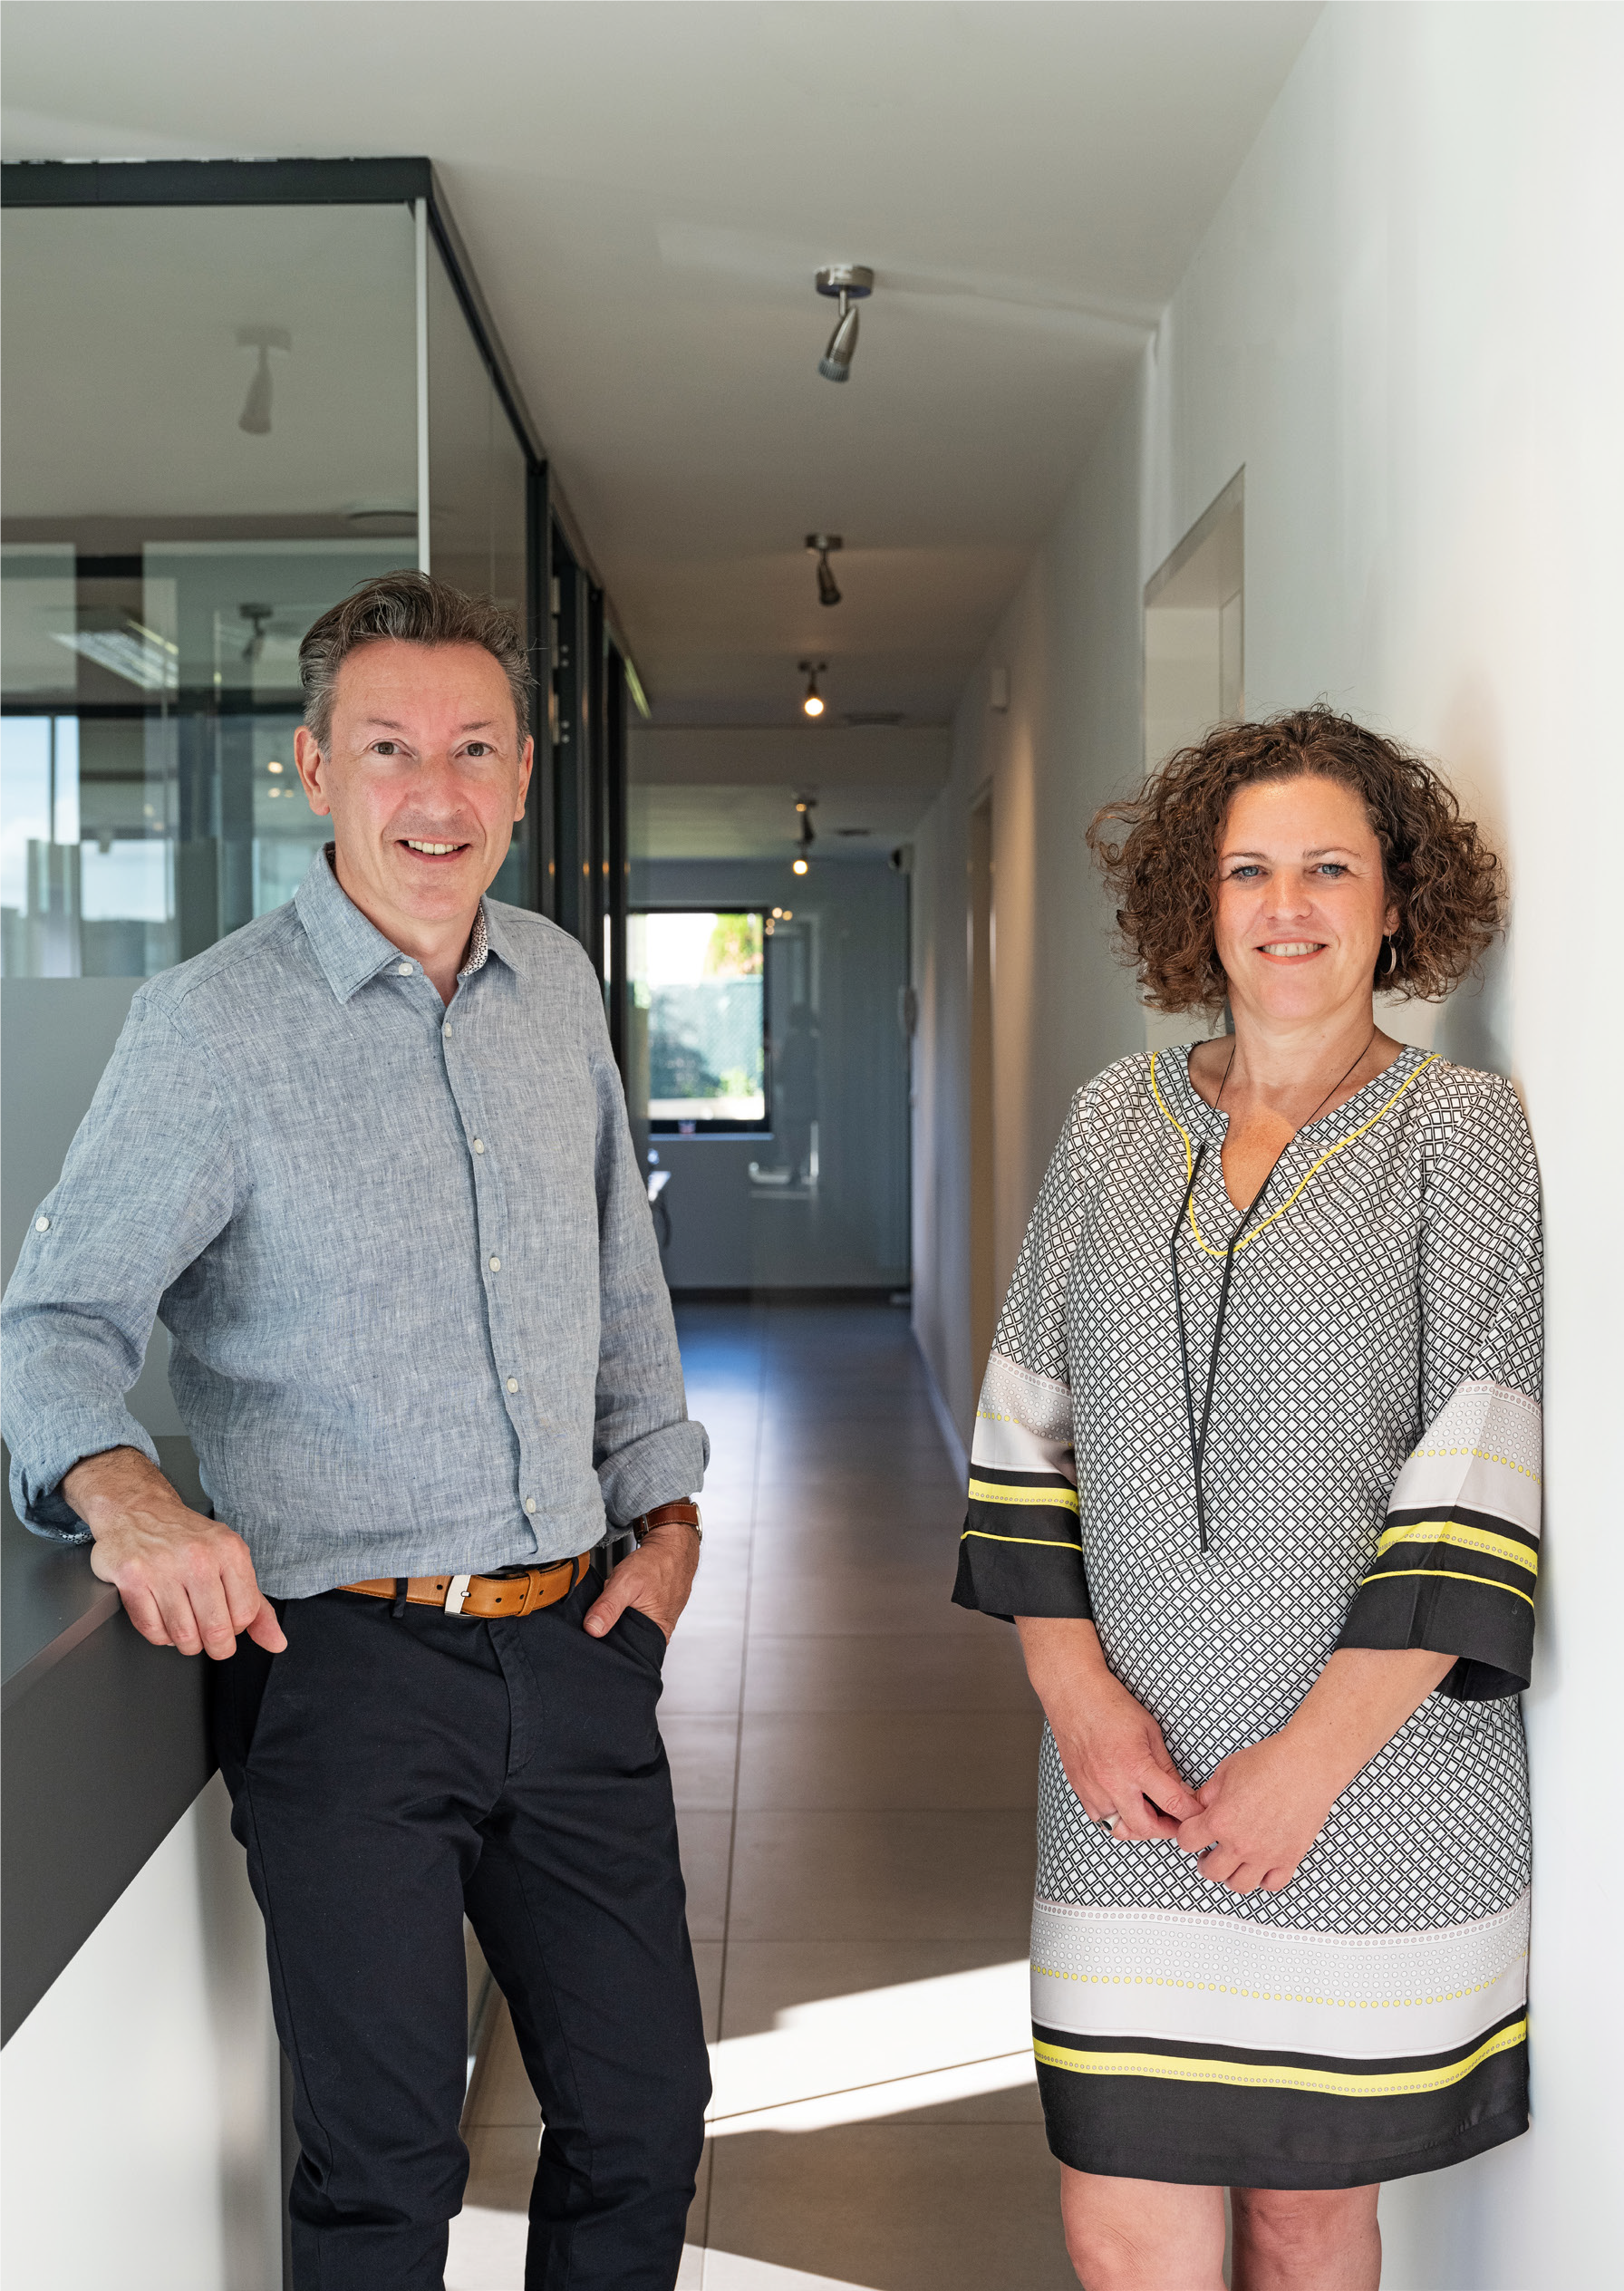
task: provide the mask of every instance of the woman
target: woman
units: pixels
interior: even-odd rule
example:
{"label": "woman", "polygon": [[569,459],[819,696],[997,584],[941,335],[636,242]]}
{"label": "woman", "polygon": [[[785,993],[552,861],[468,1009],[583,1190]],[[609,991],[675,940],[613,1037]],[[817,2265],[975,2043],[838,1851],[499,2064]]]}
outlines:
{"label": "woman", "polygon": [[1233,1035],[1116,1063],[1078,1095],[1034,1213],[999,1325],[979,1408],[956,1600],[1015,1621],[1046,1716],[1032,1975],[1038,2070],[1071,2257],[1088,2291],[1218,2291],[1231,2188],[1239,2291],[1368,2291],[1379,2281],[1378,2182],[1458,2161],[1524,2130],[1529,1821],[1518,1692],[1528,1681],[1540,1494],[1541,1250],[1537,1166],[1510,1086],[1393,1040],[1374,1020],[1375,987],[1437,998],[1472,968],[1500,923],[1498,865],[1428,766],[1323,707],[1210,734],[1091,829],[1149,1003],[1167,1011],[1228,1003]]}

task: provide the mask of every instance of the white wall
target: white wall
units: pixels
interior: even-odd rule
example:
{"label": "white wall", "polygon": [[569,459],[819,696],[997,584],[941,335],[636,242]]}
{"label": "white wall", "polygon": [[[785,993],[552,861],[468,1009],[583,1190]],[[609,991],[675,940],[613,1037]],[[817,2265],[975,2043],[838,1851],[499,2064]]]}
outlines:
{"label": "white wall", "polygon": [[[1549,1247],[1547,1552],[1538,1674],[1527,1703],[1538,1814],[1533,2133],[1457,2171],[1397,2184],[1384,2199],[1388,2291],[1532,2291],[1608,2283],[1618,2267],[1608,2191],[1624,2148],[1616,1951],[1624,1828],[1610,1813],[1615,1619],[1624,1607],[1611,1420],[1620,1269],[1613,1148],[1619,1123],[1610,955],[1624,766],[1617,710],[1624,511],[1624,150],[1615,104],[1624,76],[1624,12],[1611,5],[1332,5],[1320,23],[1167,313],[1139,380],[1091,460],[959,709],[951,782],[919,838],[916,958],[927,1033],[918,1050],[916,1316],[922,1341],[962,1425],[980,1365],[967,1360],[963,812],[989,775],[995,788],[998,1268],[1005,1278],[1068,1093],[1104,1061],[1144,1040],[1139,1016],[1104,954],[1102,903],[1088,881],[1080,827],[1101,794],[1131,785],[1137,770],[1140,586],[1239,467],[1246,468],[1246,702],[1251,714],[1322,695],[1438,755],[1511,862],[1514,924],[1483,990],[1399,1029],[1513,1078],[1530,1111],[1545,1175]],[[987,714],[986,670],[1012,667],[1009,717]]]}
{"label": "white wall", "polygon": [[242,1852],[230,1835],[227,1794],[217,1774],[0,2053],[0,2109],[4,2128],[4,2225],[0,2231],[0,2273],[18,2291],[268,2291],[281,2280],[279,2056],[271,2018],[262,1923],[246,1882]]}
{"label": "white wall", "polygon": [[[993,816],[995,1267],[1000,1291],[1012,1269],[1021,1233],[1072,1089],[1107,1061],[1144,1043],[1143,1021],[1131,982],[1109,959],[1110,916],[1090,877],[1082,836],[1097,805],[1133,778],[1139,752],[1140,572],[1138,541],[1142,418],[1136,394],[1120,406],[966,690],[954,720],[949,785],[916,833],[914,887],[914,979],[921,1002],[915,1060],[914,1289],[916,1329],[955,1421],[967,1437],[983,1363],[971,1359],[969,1299],[969,1085],[968,810],[991,781]],[[1010,671],[1008,710],[991,709],[992,668]]]}

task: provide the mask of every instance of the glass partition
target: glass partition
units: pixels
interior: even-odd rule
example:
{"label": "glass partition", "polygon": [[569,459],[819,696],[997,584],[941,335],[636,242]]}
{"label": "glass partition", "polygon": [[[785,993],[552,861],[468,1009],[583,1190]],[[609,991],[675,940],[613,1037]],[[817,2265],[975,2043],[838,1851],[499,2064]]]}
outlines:
{"label": "glass partition", "polygon": [[[432,571],[458,585],[494,594],[528,626],[527,459],[431,233],[426,236],[428,374],[418,365],[418,211],[401,199],[387,204],[12,207],[4,216],[4,537],[0,564],[0,963],[6,977],[144,976],[180,960],[291,897],[327,829],[307,808],[292,764],[301,710],[297,648],[311,621],[364,578],[419,562],[419,419],[425,416],[430,475],[427,551]],[[498,895],[530,904],[538,874],[526,825],[495,886]]]}
{"label": "glass partition", "polygon": [[[427,249],[428,431],[430,476],[430,560],[435,575],[470,593],[490,594],[515,615],[521,629],[529,628],[527,515],[527,457],[465,314],[457,287],[436,245]],[[513,845],[492,888],[496,897],[529,904],[534,869],[531,848],[533,814],[516,830]]]}
{"label": "glass partition", "polygon": [[0,751],[0,958],[6,976],[142,976],[183,958],[290,896],[324,831],[304,804],[291,761],[301,710],[296,649],[310,621],[362,578],[418,560],[414,219],[400,206],[11,209],[5,214],[5,426]]}

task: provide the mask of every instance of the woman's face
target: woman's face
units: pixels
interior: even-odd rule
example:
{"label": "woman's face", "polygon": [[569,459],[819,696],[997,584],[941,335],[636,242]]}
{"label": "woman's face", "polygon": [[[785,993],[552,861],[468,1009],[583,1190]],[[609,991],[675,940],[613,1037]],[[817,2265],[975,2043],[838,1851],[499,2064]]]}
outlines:
{"label": "woman's face", "polygon": [[1232,800],[1219,839],[1215,914],[1216,951],[1230,984],[1232,1007],[1278,1023],[1330,1020],[1361,998],[1367,1010],[1382,938],[1397,927],[1397,915],[1386,890],[1380,848],[1360,798],[1343,783],[1314,775],[1243,787]]}

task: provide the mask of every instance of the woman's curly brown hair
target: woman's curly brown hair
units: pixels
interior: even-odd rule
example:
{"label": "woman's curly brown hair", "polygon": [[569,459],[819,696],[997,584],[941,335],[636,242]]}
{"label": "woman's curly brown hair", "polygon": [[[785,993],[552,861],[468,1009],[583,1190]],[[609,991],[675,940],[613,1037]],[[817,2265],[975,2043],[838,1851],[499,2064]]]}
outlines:
{"label": "woman's curly brown hair", "polygon": [[1218,842],[1230,802],[1240,788],[1258,782],[1315,776],[1338,780],[1360,795],[1382,850],[1387,884],[1399,915],[1391,969],[1378,968],[1378,985],[1421,1000],[1439,1000],[1474,968],[1504,922],[1503,868],[1437,770],[1430,763],[1321,703],[1259,721],[1226,724],[1172,756],[1149,776],[1136,797],[1105,806],[1091,822],[1087,838],[1117,901],[1116,922],[1149,1006],[1168,1013],[1222,1004],[1229,989],[1214,944],[1213,896]]}

